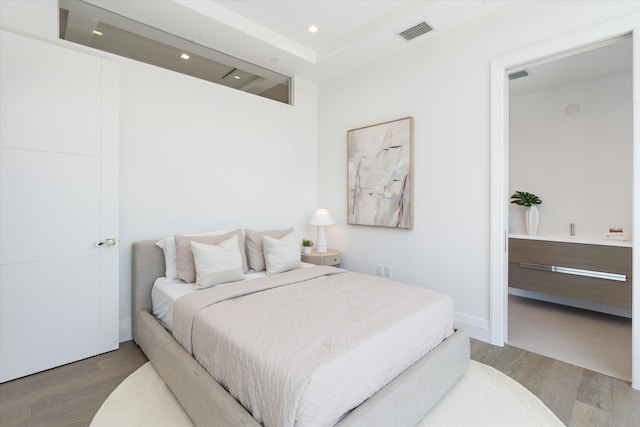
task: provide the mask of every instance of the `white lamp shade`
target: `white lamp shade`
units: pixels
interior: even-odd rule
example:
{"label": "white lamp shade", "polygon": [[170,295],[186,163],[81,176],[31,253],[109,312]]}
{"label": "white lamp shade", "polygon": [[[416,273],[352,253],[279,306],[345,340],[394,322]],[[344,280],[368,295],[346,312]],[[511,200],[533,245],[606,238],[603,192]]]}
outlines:
{"label": "white lamp shade", "polygon": [[321,208],[316,211],[309,223],[311,225],[331,225],[335,224],[335,222],[329,213],[326,209]]}

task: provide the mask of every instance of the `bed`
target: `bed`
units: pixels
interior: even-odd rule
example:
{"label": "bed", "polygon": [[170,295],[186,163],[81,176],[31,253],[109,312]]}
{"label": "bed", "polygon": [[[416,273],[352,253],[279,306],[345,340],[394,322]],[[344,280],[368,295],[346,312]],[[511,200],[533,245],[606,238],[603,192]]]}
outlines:
{"label": "bed", "polygon": [[[154,282],[166,273],[163,253],[154,240],[134,242],[132,251],[133,327],[134,338],[196,425],[245,426],[257,426],[261,425],[227,390],[211,376],[152,314],[151,294]],[[469,358],[469,342],[467,334],[460,329],[451,335],[356,407],[345,412],[335,425],[340,426],[415,426],[447,391],[453,386],[466,370]],[[317,270],[324,274],[325,270]]]}

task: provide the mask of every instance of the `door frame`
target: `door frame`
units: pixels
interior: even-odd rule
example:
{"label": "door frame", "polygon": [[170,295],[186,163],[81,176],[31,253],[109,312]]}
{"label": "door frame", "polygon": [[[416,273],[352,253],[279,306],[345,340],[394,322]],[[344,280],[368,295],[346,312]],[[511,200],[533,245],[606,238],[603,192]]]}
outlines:
{"label": "door frame", "polygon": [[[632,120],[633,124],[633,205],[632,222],[633,232],[632,243],[635,248],[640,239],[635,238],[640,232],[640,129],[636,128],[640,120],[640,12],[586,29],[575,33],[530,47],[491,60],[491,120],[490,139],[491,143],[490,204],[490,344],[503,346],[507,338],[508,316],[508,253],[507,249],[508,221],[508,177],[509,119],[508,70],[537,61],[544,61],[570,54],[579,49],[589,47],[608,40],[628,34],[632,36],[633,64],[632,78],[633,86]],[[632,294],[632,387],[640,391],[640,315],[640,290]],[[636,278],[640,272],[640,251],[633,250],[632,265],[632,287],[639,290],[640,280]]]}

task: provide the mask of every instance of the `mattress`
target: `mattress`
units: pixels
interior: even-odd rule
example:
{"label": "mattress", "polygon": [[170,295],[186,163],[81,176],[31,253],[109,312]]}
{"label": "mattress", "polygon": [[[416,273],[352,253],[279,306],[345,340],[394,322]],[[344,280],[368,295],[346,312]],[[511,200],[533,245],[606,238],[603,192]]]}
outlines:
{"label": "mattress", "polygon": [[180,299],[175,308],[174,338],[263,425],[283,427],[306,426],[331,426],[453,333],[453,302],[447,295],[383,279],[330,267],[314,267],[242,282],[235,285],[204,290]]}

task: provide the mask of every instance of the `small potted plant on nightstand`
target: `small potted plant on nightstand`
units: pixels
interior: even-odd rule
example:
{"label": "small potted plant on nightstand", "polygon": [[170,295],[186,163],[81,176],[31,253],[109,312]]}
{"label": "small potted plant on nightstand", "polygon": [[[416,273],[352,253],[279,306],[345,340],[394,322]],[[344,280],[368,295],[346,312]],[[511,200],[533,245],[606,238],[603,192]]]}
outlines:
{"label": "small potted plant on nightstand", "polygon": [[539,218],[539,213],[536,206],[542,203],[542,200],[534,194],[520,191],[516,191],[511,197],[511,203],[526,207],[528,208],[525,214],[525,222],[527,233],[534,236],[537,232]]}
{"label": "small potted plant on nightstand", "polygon": [[303,239],[302,241],[303,251],[304,254],[310,254],[312,250],[313,243],[312,241],[307,239]]}

